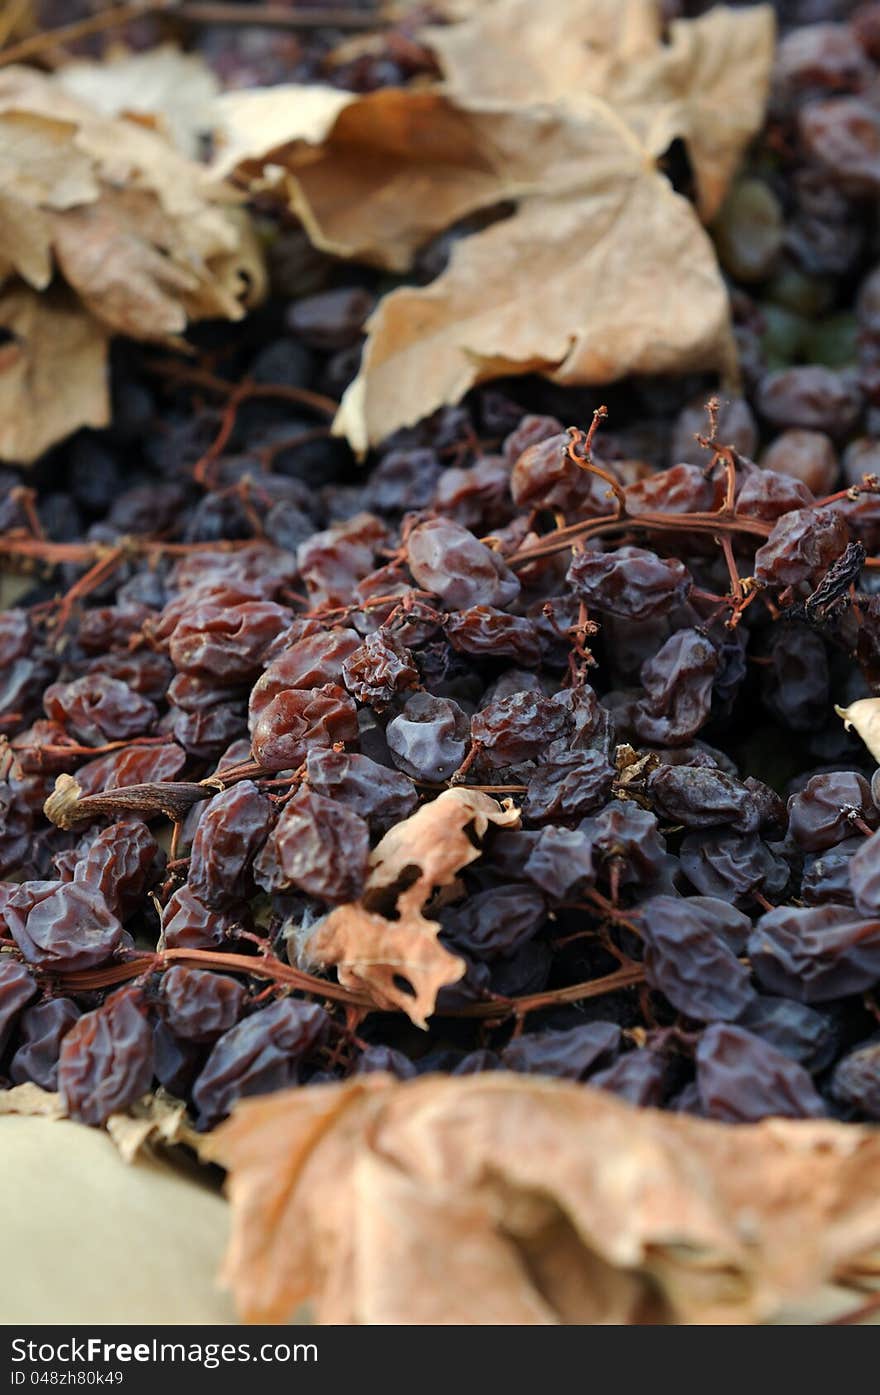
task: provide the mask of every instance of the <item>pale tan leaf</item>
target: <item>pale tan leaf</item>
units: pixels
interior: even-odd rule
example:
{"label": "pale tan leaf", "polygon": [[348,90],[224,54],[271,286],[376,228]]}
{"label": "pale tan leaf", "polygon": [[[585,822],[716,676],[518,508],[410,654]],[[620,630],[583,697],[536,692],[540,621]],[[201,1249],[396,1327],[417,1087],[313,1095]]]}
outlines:
{"label": "pale tan leaf", "polygon": [[334,1323],[760,1322],[805,1308],[832,1281],[841,1282],[875,1257],[880,1238],[880,1132],[855,1125],[779,1120],[734,1127],[629,1106],[612,1096],[569,1083],[495,1074],[455,1079],[430,1077],[404,1083],[377,1076],[241,1102],[230,1120],[202,1142],[203,1155],[227,1166],[235,1222],[223,1273],[249,1321],[284,1321],[303,1300],[313,1298],[320,1321]]}
{"label": "pale tan leaf", "polygon": [[98,198],[99,190],[90,156],[74,147],[77,126],[74,121],[60,119],[42,111],[18,110],[4,109],[0,118],[0,193],[15,195],[22,203],[56,210],[68,208]]}
{"label": "pale tan leaf", "polygon": [[422,914],[434,891],[453,882],[458,872],[481,855],[466,830],[481,840],[490,823],[509,827],[518,825],[519,813],[478,791],[451,788],[388,831],[371,854],[370,870],[362,900],[335,908],[318,926],[307,947],[317,964],[336,967],[341,984],[369,993],[378,1007],[403,1010],[422,1029],[434,1010],[439,989],[460,980],[466,965],[438,941],[439,923]]}
{"label": "pale tan leaf", "polygon": [[45,289],[51,282],[53,271],[52,248],[52,235],[53,227],[50,215],[29,205],[7,191],[0,194],[0,286],[12,275],[16,273],[37,290]]}
{"label": "pale tan leaf", "polygon": [[834,710],[842,719],[847,730],[854,729],[876,761],[880,762],[880,698],[868,698],[858,700],[845,708],[836,705]]}
{"label": "pale tan leaf", "polygon": [[317,147],[324,141],[341,111],[358,98],[349,92],[328,86],[295,84],[280,84],[267,88],[228,92],[219,97],[213,105],[214,135],[218,149],[212,172],[219,178],[224,178],[241,167],[253,173],[252,166],[277,163],[271,155],[299,141]]}
{"label": "pale tan leaf", "polygon": [[15,1115],[43,1117],[53,1119],[65,1117],[66,1112],[59,1094],[46,1091],[31,1081],[0,1091],[0,1115]]}
{"label": "pale tan leaf", "polygon": [[56,441],[82,426],[101,427],[109,422],[109,396],[106,371],[107,333],[67,292],[51,290],[42,294],[13,281],[0,294],[0,327],[13,337],[0,346],[0,458],[25,463],[32,461]]}
{"label": "pale tan leaf", "polygon": [[3,1297],[3,1321],[13,1324],[53,1324],[130,1323],[135,1314],[139,1323],[225,1324],[235,1320],[231,1303],[217,1288],[215,1276],[228,1235],[228,1208],[218,1193],[157,1158],[142,1156],[129,1166],[123,1163],[107,1133],[68,1121],[8,1116],[0,1119],[0,1150],[3,1160],[3,1187],[0,1214],[7,1279]]}
{"label": "pale tan leaf", "polygon": [[733,381],[735,357],[726,293],[712,249],[689,202],[675,195],[656,163],[678,136],[687,142],[705,219],[718,207],[746,143],[761,123],[772,55],[773,21],[769,6],[734,11],[721,6],[699,20],[675,23],[664,37],[658,0],[551,0],[538,8],[529,0],[491,0],[454,7],[462,22],[429,31],[449,81],[351,96],[322,88],[292,87],[220,99],[223,174],[233,170],[255,190],[273,189],[299,217],[315,246],[400,273],[431,236],[478,210],[516,208],[513,215],[457,242],[447,272],[429,288],[395,291],[381,302],[371,322],[361,373],[350,387],[333,429],[360,451],[493,377],[538,371],[564,384],[602,384],[628,374],[714,369]]}
{"label": "pale tan leaf", "polygon": [[441,926],[410,906],[402,908],[393,919],[369,911],[359,904],[346,904],[335,909],[318,926],[308,945],[308,951],[318,965],[336,967],[339,982],[346,988],[367,993],[379,1010],[404,1011],[416,1026],[427,1030],[427,1019],[433,1013],[439,990],[458,981],[465,972],[465,962],[442,945],[437,938]]}
{"label": "pale tan leaf", "polygon": [[399,903],[421,906],[434,889],[449,884],[457,873],[480,856],[480,851],[466,834],[468,829],[481,841],[491,824],[502,827],[518,827],[519,813],[509,800],[506,807],[485,793],[465,788],[450,788],[424,804],[410,817],[389,829],[372,853],[365,897],[396,885],[405,874],[417,869],[419,877],[399,895]]}
{"label": "pale tan leaf", "polygon": [[190,1141],[191,1131],[187,1124],[185,1104],[170,1098],[161,1093],[146,1097],[125,1114],[111,1114],[106,1121],[106,1129],[124,1161],[131,1164],[151,1143],[171,1144]]}
{"label": "pale tan leaf", "polygon": [[[260,168],[283,170],[291,208],[300,216],[313,244],[338,256],[370,262],[392,270],[406,270],[419,247],[437,230],[475,210],[556,185],[556,176],[575,153],[566,144],[566,128],[546,114],[466,110],[435,90],[385,88],[358,99],[330,88],[288,87],[261,93],[232,94],[220,100],[231,151],[221,159],[220,172],[230,168],[234,150]],[[270,145],[261,137],[264,116],[275,137]]]}
{"label": "pale tan leaf", "polygon": [[603,171],[585,164],[584,174],[596,173],[577,193],[553,200],[552,215],[543,199],[527,200],[514,216],[456,243],[448,269],[427,288],[401,288],[382,299],[369,324],[370,332],[359,376],[347,391],[333,427],[360,452],[393,429],[416,422],[441,404],[456,402],[475,384],[502,375],[538,371],[563,384],[610,382],[627,374],[712,369],[732,371],[735,360],[726,292],[718,274],[714,249],[686,201],[674,193],[660,174],[625,169],[623,145],[617,176],[609,182]]}
{"label": "pale tan leaf", "polygon": [[[237,319],[265,293],[265,271],[256,236],[237,193],[172,146],[162,135],[136,122],[104,114],[84,104],[62,86],[61,78],[10,65],[0,71],[0,287],[5,282],[0,323],[16,335],[16,342],[0,352],[0,386],[3,423],[0,427],[0,458],[26,463],[81,425],[105,425],[107,417],[104,365],[108,330],[138,339],[176,343],[191,321],[207,318]],[[82,314],[53,294],[39,313],[10,279],[14,272],[36,289],[48,288],[59,270],[90,315]],[[125,73],[116,73],[102,89],[105,108],[113,105],[109,95],[125,86]],[[162,63],[145,58],[143,68],[157,74]],[[174,72],[168,71],[159,83],[171,87]],[[131,77],[133,97],[139,83]]]}
{"label": "pale tan leaf", "polygon": [[557,0],[540,7],[527,0],[486,0],[461,24],[429,29],[426,36],[438,56],[450,90],[463,101],[490,100],[528,104],[550,102],[576,113],[591,96],[602,96],[629,121],[647,149],[660,156],[678,136],[686,142],[695,173],[702,216],[708,222],[717,211],[746,144],[761,124],[774,52],[774,16],[769,4],[734,10],[720,5],[698,19],[673,21],[665,40],[658,0]]}
{"label": "pale tan leaf", "polygon": [[69,94],[106,116],[146,116],[156,118],[160,130],[186,155],[196,159],[200,152],[201,137],[212,129],[213,102],[220,88],[219,81],[200,55],[182,52],[175,44],[166,43],[144,52],[115,54],[103,61],[79,60],[67,63],[58,71],[58,81]]}

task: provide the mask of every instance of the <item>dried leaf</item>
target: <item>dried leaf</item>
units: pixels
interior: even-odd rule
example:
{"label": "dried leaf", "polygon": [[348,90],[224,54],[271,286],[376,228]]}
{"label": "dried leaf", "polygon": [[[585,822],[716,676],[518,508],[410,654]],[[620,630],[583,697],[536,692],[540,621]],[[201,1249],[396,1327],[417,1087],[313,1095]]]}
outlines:
{"label": "dried leaf", "polygon": [[543,197],[521,203],[517,214],[457,243],[447,270],[428,287],[397,289],[383,299],[368,324],[370,332],[358,377],[346,392],[333,429],[361,452],[396,427],[415,423],[444,402],[456,402],[474,385],[500,376],[539,372],[562,384],[606,384],[622,376],[710,369],[732,372],[736,356],[729,328],[727,295],[719,276],[713,247],[687,203],[622,140],[605,170],[594,161],[583,164],[586,181],[577,191],[548,203]]}
{"label": "dried leaf", "polygon": [[873,757],[880,763],[880,698],[859,699],[844,709],[836,704],[834,710],[844,722],[846,730],[854,729],[866,746]]}
{"label": "dried leaf", "polygon": [[170,1144],[187,1141],[193,1136],[187,1122],[186,1105],[161,1093],[150,1095],[133,1107],[128,1114],[111,1114],[106,1121],[107,1130],[124,1162],[131,1163],[150,1145],[155,1143]]}
{"label": "dried leaf", "polygon": [[223,1272],[245,1319],[283,1322],[303,1300],[314,1299],[319,1320],[328,1323],[592,1323],[596,1322],[749,1323],[771,1319],[805,1303],[829,1280],[842,1281],[880,1247],[880,1132],[837,1123],[769,1120],[757,1125],[731,1127],[653,1110],[638,1110],[588,1087],[501,1074],[457,1079],[433,1077],[402,1083],[377,1075],[240,1103],[228,1122],[202,1141],[202,1155],[226,1166],[235,1221]]}
{"label": "dried leaf", "polygon": [[698,187],[700,212],[707,223],[715,216],[745,145],[762,121],[774,48],[774,17],[769,4],[738,11],[720,5],[698,19],[673,21],[665,34],[661,11],[655,0],[561,0],[537,8],[532,0],[485,0],[460,24],[430,28],[424,36],[438,56],[450,93],[464,100],[531,103],[552,102],[576,113],[594,96],[604,97],[637,133],[646,149],[660,157],[676,137],[685,140]]}
{"label": "dried leaf", "polygon": [[677,22],[663,44],[658,0],[552,0],[537,9],[529,0],[491,0],[465,8],[463,23],[428,31],[449,80],[446,86],[388,89],[358,97],[321,88],[288,87],[220,99],[221,136],[227,143],[218,171],[234,169],[255,188],[280,190],[317,247],[402,272],[428,237],[476,210],[513,203],[515,214],[457,242],[447,272],[426,289],[401,289],[384,298],[373,317],[361,372],[349,390],[334,426],[358,451],[493,376],[539,371],[564,384],[605,383],[627,374],[712,369],[730,374],[735,360],[727,300],[712,247],[691,205],[673,191],[655,163],[677,136],[686,141],[693,163],[704,217],[714,214],[749,136],[760,125],[772,56],[773,23],[770,7],[714,11],[700,20]]}
{"label": "dried leaf", "polygon": [[[264,288],[262,259],[237,195],[151,130],[132,122],[98,114],[65,92],[57,78],[13,66],[0,71],[0,283],[7,282],[2,295],[2,325],[16,335],[13,355],[2,358],[3,426],[0,430],[0,457],[26,463],[79,425],[103,426],[107,420],[105,364],[107,330],[140,339],[174,342],[192,320],[208,317],[241,318],[247,304],[260,297]],[[57,295],[39,307],[12,277],[17,276],[36,290],[45,290],[59,269],[89,315]]]}
{"label": "dried leaf", "polygon": [[0,1214],[7,1279],[3,1299],[3,1321],[13,1324],[92,1324],[99,1314],[101,1324],[130,1323],[134,1314],[144,1324],[221,1324],[235,1320],[230,1301],[216,1290],[215,1275],[227,1239],[228,1207],[216,1192],[158,1158],[145,1155],[126,1167],[106,1133],[70,1121],[9,1116],[0,1118],[0,1149],[3,1159],[3,1187]]}
{"label": "dried leaf", "polygon": [[109,423],[110,413],[106,366],[108,335],[101,325],[84,311],[71,294],[58,287],[40,294],[15,280],[0,292],[0,328],[12,337],[0,346],[0,459],[30,462],[60,438],[81,426],[100,427]]}
{"label": "dried leaf", "polygon": [[66,1113],[59,1094],[46,1091],[32,1082],[27,1082],[0,1091],[0,1115],[39,1116],[52,1119],[65,1117]]}
{"label": "dried leaf", "polygon": [[502,807],[497,801],[478,791],[451,788],[388,831],[371,854],[371,867],[362,901],[338,907],[319,924],[308,944],[309,954],[322,966],[336,966],[341,984],[370,994],[378,1007],[405,1011],[416,1025],[425,1028],[440,989],[459,980],[466,965],[438,941],[439,923],[424,916],[424,909],[435,890],[453,883],[458,872],[481,855],[466,829],[481,840],[490,823],[509,827],[519,824],[518,810]]}
{"label": "dried leaf", "polygon": [[202,137],[211,131],[213,102],[220,88],[217,78],[199,54],[182,52],[175,44],[166,43],[144,52],[119,53],[102,62],[81,60],[66,63],[58,72],[58,82],[70,95],[106,116],[125,116],[151,123],[185,154],[195,159],[199,156]]}

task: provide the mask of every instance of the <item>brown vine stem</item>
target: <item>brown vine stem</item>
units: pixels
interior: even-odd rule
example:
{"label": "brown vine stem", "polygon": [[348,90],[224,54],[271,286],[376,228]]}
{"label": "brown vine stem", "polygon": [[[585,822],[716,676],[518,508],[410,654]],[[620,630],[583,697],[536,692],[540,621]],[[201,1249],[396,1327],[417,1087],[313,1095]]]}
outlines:
{"label": "brown vine stem", "polygon": [[606,418],[608,414],[607,407],[601,406],[593,413],[593,421],[587,433],[576,427],[569,428],[570,441],[567,450],[568,457],[577,467],[590,473],[599,478],[608,485],[614,496],[617,504],[617,516],[622,519],[627,514],[627,504],[624,490],[614,475],[600,467],[593,461],[591,453],[593,439],[600,421]]}
{"label": "brown vine stem", "polygon": [[236,384],[213,374],[207,370],[192,365],[156,360],[144,363],[145,371],[165,380],[200,388],[204,391],[227,397],[237,394],[240,401],[249,398],[265,398],[293,402],[330,418],[334,417],[338,409],[338,402],[329,396],[307,389],[288,385],[255,383],[249,380]]}
{"label": "brown vine stem", "polygon": [[0,65],[23,62],[37,57],[51,49],[70,44],[150,15],[169,18],[185,24],[233,26],[243,25],[295,30],[305,30],[323,27],[352,30],[377,29],[387,26],[388,21],[379,14],[351,8],[290,8],[286,5],[226,3],[220,0],[204,3],[173,0],[130,0],[64,25],[35,34],[0,51]]}
{"label": "brown vine stem", "polygon": [[725,511],[714,513],[694,513],[671,514],[647,510],[636,515],[603,515],[555,530],[535,544],[522,548],[506,559],[510,566],[525,565],[535,560],[570,549],[574,544],[595,537],[628,531],[659,532],[697,532],[715,535],[726,533],[742,533],[766,540],[771,531],[771,525],[761,520]]}
{"label": "brown vine stem", "polygon": [[[23,533],[11,532],[0,536],[0,557],[28,559],[51,566],[65,564],[92,564],[109,554],[105,543],[56,543],[42,540]],[[126,556],[185,556],[193,553],[232,552],[253,547],[255,539],[223,540],[214,542],[176,543],[159,540],[127,537],[120,546]]]}
{"label": "brown vine stem", "polygon": [[296,30],[320,27],[355,30],[386,28],[391,22],[379,12],[352,8],[291,7],[279,4],[258,4],[224,3],[220,0],[185,0],[170,11],[172,17],[189,24],[231,26],[244,25]]}
{"label": "brown vine stem", "polygon": [[119,4],[100,12],[52,29],[39,32],[0,51],[0,65],[22,62],[35,57],[50,49],[77,41],[112,28],[121,26],[150,14],[169,10],[174,0],[130,0],[130,3]]}
{"label": "brown vine stem", "polygon": [[[189,967],[222,970],[270,980],[313,996],[372,1011],[381,1011],[369,996],[345,988],[340,985],[293,968],[272,956],[252,956],[208,950],[169,949],[135,956],[124,962],[104,969],[88,970],[58,976],[55,982],[66,992],[85,992],[116,985],[177,964]],[[499,998],[446,1011],[436,1015],[459,1018],[504,1019],[513,1016],[522,1017],[532,1011],[562,1003],[570,1003],[600,997],[644,982],[644,971],[642,965],[632,965],[595,980],[518,998]]]}
{"label": "brown vine stem", "polygon": [[494,1000],[472,1004],[440,1015],[460,1017],[499,1018],[524,1015],[529,1012],[560,1004],[576,1002],[603,996],[643,983],[645,977],[643,965],[634,964],[601,978],[518,998]]}

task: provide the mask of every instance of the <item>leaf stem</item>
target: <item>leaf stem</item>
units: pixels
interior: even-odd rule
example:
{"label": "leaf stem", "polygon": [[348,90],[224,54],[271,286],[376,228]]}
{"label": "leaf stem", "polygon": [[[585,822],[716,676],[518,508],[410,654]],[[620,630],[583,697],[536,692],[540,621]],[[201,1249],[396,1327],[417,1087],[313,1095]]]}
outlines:
{"label": "leaf stem", "polygon": [[168,17],[184,24],[197,25],[256,26],[295,30],[322,28],[357,30],[386,28],[389,22],[378,13],[349,8],[290,8],[286,5],[226,3],[220,0],[204,3],[173,0],[128,0],[97,13],[55,28],[42,31],[0,50],[0,65],[25,62],[51,49],[67,45],[151,15]]}

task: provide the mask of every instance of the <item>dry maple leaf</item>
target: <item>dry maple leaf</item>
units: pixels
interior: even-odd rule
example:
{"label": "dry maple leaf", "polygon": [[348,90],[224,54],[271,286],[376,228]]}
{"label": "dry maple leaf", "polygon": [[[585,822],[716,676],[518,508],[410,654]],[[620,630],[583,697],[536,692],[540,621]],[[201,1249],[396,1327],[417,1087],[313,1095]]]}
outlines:
{"label": "dry maple leaf", "polygon": [[[15,335],[14,352],[0,358],[0,399],[4,407],[0,456],[25,463],[80,425],[106,425],[105,345],[110,332],[145,340],[175,341],[192,320],[208,317],[241,318],[247,304],[263,293],[263,269],[254,234],[232,191],[140,123],[100,115],[65,92],[59,81],[30,69],[10,67],[0,72],[0,277],[4,327]],[[79,307],[54,294],[44,308],[27,289],[46,291],[57,270],[76,294]]]}
{"label": "dry maple leaf", "polygon": [[144,52],[114,52],[103,61],[77,60],[67,63],[58,70],[57,79],[65,91],[106,116],[128,116],[161,131],[186,155],[198,159],[202,137],[210,133],[212,124],[211,107],[220,87],[218,79],[199,54],[185,53],[172,43],[165,43]]}
{"label": "dry maple leaf", "polygon": [[456,25],[429,33],[449,79],[448,86],[389,89],[359,97],[324,88],[290,87],[220,99],[220,171],[234,170],[256,188],[276,188],[300,217],[313,243],[326,250],[402,272],[428,237],[476,210],[513,203],[514,214],[457,242],[447,271],[429,287],[391,292],[373,315],[361,372],[347,393],[334,428],[360,450],[492,377],[538,371],[562,383],[604,383],[628,374],[731,368],[735,360],[727,299],[713,249],[690,202],[675,193],[655,163],[676,137],[687,142],[705,217],[715,212],[747,140],[760,123],[774,44],[770,9],[727,10],[672,26],[669,44],[661,43],[657,0],[551,0],[536,10],[529,0],[489,0]]}
{"label": "dry maple leaf", "polygon": [[0,346],[0,458],[22,461],[34,460],[52,444],[80,426],[101,427],[109,422],[110,414],[106,364],[108,332],[79,305],[71,293],[59,287],[40,294],[16,279],[0,291],[0,327],[11,337]]}
{"label": "dry maple leaf", "polygon": [[774,45],[774,18],[770,5],[753,7],[745,14],[720,5],[694,20],[675,20],[665,27],[657,0],[558,0],[537,7],[532,0],[482,0],[460,24],[431,28],[423,34],[439,60],[449,92],[465,100],[517,101],[523,104],[553,102],[575,113],[594,96],[604,97],[628,121],[652,156],[661,156],[676,137],[685,140],[694,171],[701,215],[707,223],[716,215],[745,145],[761,124]]}
{"label": "dry maple leaf", "polygon": [[425,1028],[440,989],[459,980],[465,971],[464,961],[449,952],[437,939],[440,925],[422,912],[436,889],[451,884],[459,871],[481,855],[472,838],[482,839],[490,823],[509,827],[519,824],[519,811],[502,807],[497,801],[477,791],[451,788],[420,808],[414,815],[390,829],[370,855],[371,868],[361,902],[336,907],[319,925],[308,943],[308,953],[319,965],[336,967],[342,985],[369,993],[379,1008],[404,1010],[418,1027]]}
{"label": "dry maple leaf", "polygon": [[0,1091],[0,1115],[15,1115],[58,1119],[66,1117],[65,1108],[58,1093],[46,1091],[32,1082],[26,1082]]}
{"label": "dry maple leaf", "polygon": [[846,730],[854,729],[876,761],[880,762],[880,698],[864,698],[856,701],[845,708],[835,705],[835,712],[843,719]]}
{"label": "dry maple leaf", "polygon": [[202,1155],[228,1168],[234,1227],[223,1273],[245,1318],[257,1322],[284,1321],[304,1300],[314,1300],[318,1320],[329,1323],[747,1323],[767,1320],[807,1299],[825,1282],[855,1273],[880,1245],[880,1131],[853,1125],[779,1120],[733,1127],[653,1110],[637,1110],[610,1095],[570,1083],[497,1074],[461,1079],[430,1077],[402,1084],[382,1075],[242,1102],[228,1121],[203,1141]]}
{"label": "dry maple leaf", "polygon": [[111,1114],[106,1121],[106,1128],[124,1162],[131,1163],[152,1144],[170,1145],[182,1142],[191,1142],[193,1131],[187,1122],[186,1105],[161,1092],[150,1094],[130,1108],[128,1112]]}

